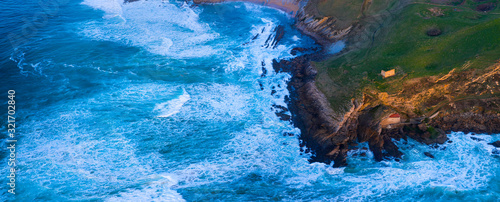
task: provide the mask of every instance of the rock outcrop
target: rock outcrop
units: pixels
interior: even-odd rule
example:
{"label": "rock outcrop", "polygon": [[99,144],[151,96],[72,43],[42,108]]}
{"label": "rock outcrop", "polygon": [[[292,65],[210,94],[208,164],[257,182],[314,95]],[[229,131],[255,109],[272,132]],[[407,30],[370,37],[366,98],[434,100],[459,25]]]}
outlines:
{"label": "rock outcrop", "polygon": [[[307,147],[313,150],[315,154],[312,161],[329,162],[333,161],[342,162],[345,158],[347,147],[345,144],[335,144],[329,139],[330,135],[336,132],[339,122],[325,97],[316,87],[314,81],[316,75],[316,71],[310,64],[310,59],[314,56],[307,55],[299,56],[289,61],[285,60],[279,61],[274,61],[273,65],[276,72],[290,72],[293,76],[288,86],[291,96],[289,101],[289,107],[292,112],[292,119],[295,125],[301,129],[302,133],[301,138]],[[346,138],[339,138],[344,142]]]}
{"label": "rock outcrop", "polygon": [[[311,161],[330,163],[337,167],[346,165],[347,151],[357,147],[358,143],[367,142],[376,160],[393,159],[398,161],[403,155],[394,141],[410,138],[428,145],[445,143],[447,139],[446,132],[455,131],[486,133],[500,133],[500,64],[481,71],[474,70],[452,71],[448,74],[440,78],[434,77],[424,77],[410,80],[404,84],[399,92],[382,92],[372,89],[364,90],[362,98],[352,99],[350,111],[344,112],[336,112],[332,110],[326,97],[316,86],[315,79],[317,72],[310,60],[319,60],[324,56],[317,54],[309,55],[305,54],[290,60],[274,61],[275,72],[284,71],[293,74],[288,87],[291,94],[288,102],[294,124],[301,129],[302,133],[300,138],[305,146],[313,153]],[[318,17],[317,13],[306,10],[300,7],[300,1],[274,1],[248,0],[252,2],[282,9],[296,18],[296,27],[306,34],[312,37],[320,44],[324,45],[362,33],[368,30],[354,20],[350,26],[337,27],[337,19],[332,16]],[[381,124],[382,120],[394,113],[400,114],[402,119],[400,123],[385,125]],[[228,0],[194,0],[195,3],[216,3]],[[401,1],[395,9],[403,8],[409,1]],[[364,17],[364,12],[372,1],[365,1],[362,11]],[[384,22],[376,22],[375,33]],[[306,51],[297,48],[294,53]],[[433,158],[433,154],[427,153],[426,156]],[[268,46],[276,46],[274,42]],[[291,117],[281,117],[286,120]],[[434,32],[430,35],[438,35]],[[278,27],[276,33],[280,32]]]}
{"label": "rock outcrop", "polygon": [[[344,114],[332,111],[326,98],[317,88],[314,80],[317,73],[314,67],[310,63],[310,59],[317,59],[321,57],[316,55],[303,55],[288,61],[274,61],[275,71],[285,71],[294,75],[289,83],[290,96],[289,107],[292,112],[292,121],[302,130],[301,139],[314,154],[310,161],[315,161],[329,163],[334,162],[335,167],[346,166],[347,152],[351,149],[355,148],[358,143],[367,142],[375,160],[379,161],[393,159],[397,161],[402,157],[402,153],[393,141],[410,138],[422,143],[430,145],[446,143],[447,139],[446,132],[453,131],[458,131],[484,133],[500,133],[500,98],[494,94],[500,92],[500,87],[498,83],[500,76],[500,64],[484,70],[480,76],[476,75],[472,80],[469,75],[472,70],[458,73],[453,71],[441,78],[420,78],[430,83],[421,82],[417,85],[411,85],[413,92],[409,92],[404,89],[398,94],[386,94],[378,97],[376,92],[365,92],[363,98],[358,100],[352,99],[351,109]],[[384,118],[393,113],[398,113],[404,115],[404,121],[386,126],[380,124]],[[444,86],[454,86],[461,89],[450,90],[444,93],[435,89],[440,89]],[[435,102],[442,99],[438,96],[449,97],[459,97],[459,99],[451,99],[447,102]],[[429,116],[415,113],[416,109],[432,112]],[[468,95],[475,96],[469,99],[462,99]],[[424,92],[435,92],[428,95]],[[482,96],[477,98],[476,94]]]}
{"label": "rock outcrop", "polygon": [[499,148],[500,146],[500,141],[496,141],[496,142],[489,143],[489,144],[494,146],[495,147]]}
{"label": "rock outcrop", "polygon": [[324,17],[322,18],[318,18],[313,15],[308,14],[303,10],[298,12],[296,18],[297,22],[295,23],[296,27],[307,35],[312,37],[319,43],[323,45],[327,45],[344,38],[349,34],[353,27],[353,25],[346,28],[336,28],[336,19],[331,16]]}

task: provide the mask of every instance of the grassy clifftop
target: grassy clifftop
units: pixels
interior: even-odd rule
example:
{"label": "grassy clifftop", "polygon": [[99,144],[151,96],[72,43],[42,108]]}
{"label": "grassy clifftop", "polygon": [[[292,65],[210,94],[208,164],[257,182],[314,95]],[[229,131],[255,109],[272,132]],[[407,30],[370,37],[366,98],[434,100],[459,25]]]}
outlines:
{"label": "grassy clifftop", "polygon": [[[345,7],[340,6],[341,0],[315,2],[318,9],[317,15],[334,15],[339,19],[346,21],[357,21],[365,27],[373,27],[364,39],[354,40],[348,40],[348,43],[359,43],[355,47],[338,56],[322,62],[314,64],[318,70],[317,85],[327,97],[335,111],[345,111],[352,98],[360,97],[363,89],[370,89],[391,94],[402,90],[403,84],[411,82],[416,78],[431,76],[443,76],[453,69],[457,72],[488,68],[500,59],[500,9],[497,1],[485,0],[451,0],[409,1],[403,5],[393,0],[369,1],[345,1]],[[381,79],[380,70],[396,69],[397,76],[387,79]],[[371,22],[370,17],[385,11],[388,15],[382,20]]]}
{"label": "grassy clifftop", "polygon": [[336,25],[340,28],[345,28],[367,16],[377,15],[379,13],[387,9],[398,1],[392,0],[375,0],[377,1],[369,0],[310,0],[306,6],[306,10],[310,13],[316,15],[314,16],[319,18],[328,17],[334,17],[337,21]]}

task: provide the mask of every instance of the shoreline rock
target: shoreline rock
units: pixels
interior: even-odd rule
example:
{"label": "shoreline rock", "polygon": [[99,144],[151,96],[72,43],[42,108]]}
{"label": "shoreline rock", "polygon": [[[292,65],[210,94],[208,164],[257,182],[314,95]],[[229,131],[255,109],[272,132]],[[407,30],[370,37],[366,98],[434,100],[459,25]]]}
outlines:
{"label": "shoreline rock", "polygon": [[292,114],[292,120],[295,126],[301,130],[301,134],[300,138],[304,143],[306,147],[312,150],[315,154],[311,161],[330,163],[331,161],[342,162],[347,154],[347,145],[343,144],[342,146],[335,145],[328,137],[338,131],[336,126],[339,122],[329,104],[325,96],[316,87],[314,81],[317,71],[309,64],[312,58],[320,59],[321,55],[304,55],[296,57],[290,60],[273,61],[273,66],[276,72],[288,72],[293,76],[288,84],[288,89],[291,95],[287,103]]}
{"label": "shoreline rock", "polygon": [[500,98],[468,100],[454,102],[453,109],[442,108],[439,114],[430,119],[423,117],[408,117],[408,121],[398,124],[392,124],[390,128],[381,126],[383,118],[395,112],[392,106],[387,106],[375,97],[365,94],[361,100],[352,99],[351,110],[343,114],[339,114],[331,109],[325,96],[315,85],[316,69],[310,63],[314,60],[321,60],[323,56],[322,54],[302,55],[290,60],[274,61],[273,66],[276,72],[284,71],[291,74],[292,78],[288,84],[291,97],[287,102],[292,113],[292,121],[301,131],[300,141],[314,154],[310,162],[323,162],[329,164],[334,162],[333,167],[346,166],[347,151],[357,147],[358,143],[368,142],[369,148],[372,152],[376,161],[389,160],[399,161],[403,154],[393,141],[411,138],[421,143],[429,145],[444,144],[448,139],[446,133],[453,131],[484,133],[500,133],[500,114],[473,112],[474,106],[487,106],[496,103],[500,103]]}
{"label": "shoreline rock", "polygon": [[489,143],[489,145],[493,145],[495,147],[500,148],[500,141],[496,141],[496,142]]}
{"label": "shoreline rock", "polygon": [[[424,116],[418,116],[411,112],[405,115],[409,122],[394,124],[389,128],[380,126],[382,119],[389,114],[397,112],[398,108],[371,95],[365,93],[360,100],[353,99],[351,103],[351,109],[342,115],[332,110],[326,97],[315,85],[315,79],[317,72],[311,62],[321,60],[325,57],[322,53],[315,53],[298,56],[290,60],[273,61],[273,66],[276,72],[284,71],[293,75],[287,86],[291,94],[287,102],[292,115],[291,120],[301,131],[300,141],[307,147],[306,152],[311,151],[313,155],[310,161],[315,162],[333,163],[334,167],[346,166],[347,152],[360,142],[368,142],[369,148],[374,153],[374,159],[378,161],[395,159],[397,162],[403,155],[393,140],[397,140],[411,138],[428,145],[445,143],[447,139],[446,132],[455,131],[487,133],[500,133],[500,114],[478,112],[472,111],[471,106],[485,106],[485,99],[458,101],[453,102],[454,109],[443,109],[441,113],[429,120]],[[250,2],[281,9],[296,18],[295,26],[300,32],[311,37],[319,44],[326,47],[334,42],[348,37],[351,33],[352,26],[345,29],[335,29],[335,19],[328,17],[318,19],[308,14],[298,6],[293,8],[294,12],[287,12],[289,8],[280,7],[281,1],[271,1],[249,0],[243,2]],[[216,3],[240,0],[193,0],[196,4],[209,3]],[[500,104],[500,97],[492,102]],[[297,48],[296,52],[303,49]],[[291,117],[283,117],[287,120]]]}

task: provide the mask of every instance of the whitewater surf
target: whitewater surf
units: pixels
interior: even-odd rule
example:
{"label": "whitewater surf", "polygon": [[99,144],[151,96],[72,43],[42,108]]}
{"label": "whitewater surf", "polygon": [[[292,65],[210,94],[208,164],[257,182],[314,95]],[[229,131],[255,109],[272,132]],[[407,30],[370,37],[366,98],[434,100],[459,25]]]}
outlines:
{"label": "whitewater surf", "polygon": [[[148,0],[125,3],[115,0],[85,0],[61,4],[57,14],[29,40],[15,49],[6,41],[2,41],[2,94],[14,85],[17,103],[17,155],[16,196],[2,191],[1,201],[213,201],[326,201],[349,200],[399,200],[403,198],[423,200],[465,200],[469,199],[498,200],[499,158],[492,151],[496,149],[485,143],[500,139],[499,135],[474,135],[485,141],[474,141],[469,134],[450,134],[451,141],[438,148],[432,148],[410,140],[397,143],[406,156],[401,162],[387,161],[375,162],[369,151],[357,150],[349,153],[349,167],[337,168],[321,163],[309,163],[310,153],[306,153],[299,140],[300,132],[289,120],[282,120],[276,113],[287,106],[286,100],[291,96],[286,86],[292,75],[273,71],[273,61],[294,58],[291,52],[294,47],[319,48],[312,39],[295,30],[292,18],[279,10],[241,2],[197,6],[181,1]],[[36,0],[20,3],[9,0],[3,2],[0,25],[2,34],[20,33],[23,22],[11,17],[19,14],[28,17],[42,11]],[[2,149],[1,168],[8,168],[8,152]],[[422,157],[422,153],[430,150],[436,159]],[[345,45],[340,43],[332,49],[339,52]],[[1,169],[0,173],[7,177],[9,169]],[[9,178],[0,178],[4,186]],[[6,131],[7,125],[1,124],[1,130]],[[277,41],[280,31],[284,36]]]}

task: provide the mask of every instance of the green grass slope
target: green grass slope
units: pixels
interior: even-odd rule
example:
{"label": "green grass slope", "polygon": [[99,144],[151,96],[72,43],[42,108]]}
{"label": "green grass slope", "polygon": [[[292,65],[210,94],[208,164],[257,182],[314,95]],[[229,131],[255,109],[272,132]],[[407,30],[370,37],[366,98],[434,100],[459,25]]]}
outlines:
{"label": "green grass slope", "polygon": [[[398,79],[402,80],[425,76],[445,74],[455,68],[461,69],[468,68],[486,68],[500,59],[500,15],[498,6],[488,12],[476,11],[478,5],[498,1],[485,1],[477,2],[473,0],[457,2],[451,2],[441,1],[441,5],[431,1],[414,2],[405,7],[399,14],[394,15],[391,21],[376,32],[375,37],[366,41],[368,45],[363,48],[354,49],[340,56],[315,64],[319,72],[317,83],[318,87],[325,93],[335,110],[345,110],[346,103],[352,98],[359,95],[360,90],[365,87],[372,87],[382,91],[392,91],[397,90],[397,86],[386,85],[387,81]],[[388,70],[393,68],[397,69],[397,76],[385,80],[379,75],[381,70]],[[427,31],[431,29],[439,29],[442,33],[438,36],[428,36]],[[437,8],[442,15],[431,11]]]}

